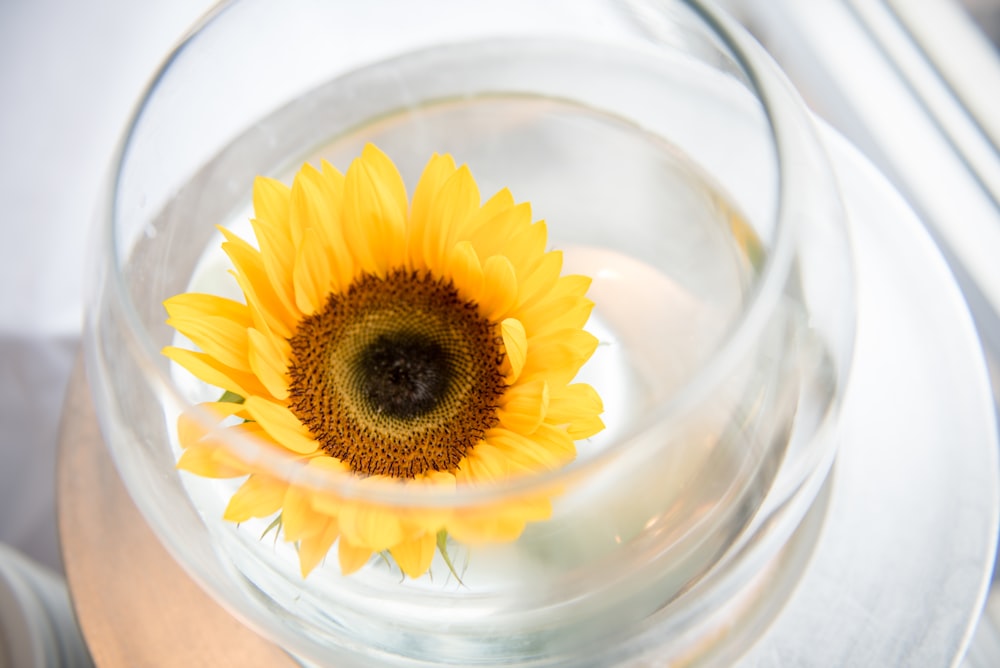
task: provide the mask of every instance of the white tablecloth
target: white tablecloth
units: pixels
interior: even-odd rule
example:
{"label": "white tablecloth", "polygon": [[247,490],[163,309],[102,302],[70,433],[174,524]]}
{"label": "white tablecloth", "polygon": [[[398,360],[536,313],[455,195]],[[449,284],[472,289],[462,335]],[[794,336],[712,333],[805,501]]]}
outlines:
{"label": "white tablecloth", "polygon": [[65,386],[79,342],[90,236],[97,198],[117,142],[139,96],[166,53],[213,2],[205,0],[0,0],[0,200],[2,207],[0,253],[0,540],[50,566],[59,567],[54,510],[55,447]]}

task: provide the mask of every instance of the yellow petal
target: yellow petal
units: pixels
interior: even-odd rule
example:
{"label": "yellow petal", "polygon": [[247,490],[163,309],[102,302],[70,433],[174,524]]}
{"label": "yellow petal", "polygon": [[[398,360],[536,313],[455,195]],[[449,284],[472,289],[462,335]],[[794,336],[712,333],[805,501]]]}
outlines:
{"label": "yellow petal", "polygon": [[547,224],[543,221],[538,221],[533,224],[521,227],[509,240],[505,245],[504,253],[508,256],[515,268],[519,279],[524,279],[544,253],[548,242],[547,231]]}
{"label": "yellow petal", "polygon": [[423,254],[427,267],[433,272],[443,271],[447,265],[447,253],[463,235],[467,224],[480,205],[480,194],[474,179],[467,166],[463,165],[449,177],[437,193],[432,203],[429,215],[433,225],[425,229],[423,239]]}
{"label": "yellow petal", "polygon": [[255,517],[267,517],[281,510],[287,487],[287,483],[277,478],[260,474],[252,474],[233,495],[230,500],[224,513],[224,519],[234,522],[243,522]]}
{"label": "yellow petal", "polygon": [[509,190],[505,188],[496,193],[481,207],[477,210],[469,220],[461,239],[469,240],[481,226],[488,223],[511,208],[515,205],[513,197]]}
{"label": "yellow petal", "polygon": [[580,368],[592,355],[598,344],[597,338],[584,330],[576,329],[563,330],[531,338],[529,353],[522,369],[520,379],[524,382],[538,378],[546,379],[553,386],[568,384],[576,375]]}
{"label": "yellow petal", "polygon": [[464,480],[459,480],[466,482],[483,482],[492,483],[501,481],[507,478],[510,472],[510,460],[503,455],[497,448],[485,441],[480,441],[460,464],[458,472]]}
{"label": "yellow petal", "polygon": [[327,554],[339,535],[338,526],[336,520],[332,518],[328,518],[322,530],[313,535],[300,540],[298,550],[301,572],[304,579],[322,560]]}
{"label": "yellow petal", "polygon": [[556,299],[568,296],[572,296],[583,297],[586,293],[592,283],[592,278],[587,276],[579,275],[565,275],[559,277],[555,285],[550,292],[549,298]]}
{"label": "yellow petal", "polygon": [[[313,291],[324,292],[324,283],[329,287],[329,291],[345,289],[353,280],[357,267],[344,238],[342,207],[344,199],[344,176],[324,160],[322,174],[310,166],[304,167],[293,183],[291,217],[297,249],[296,263],[301,263],[306,256],[309,267],[297,268],[299,275],[292,278],[301,282],[305,277],[301,273],[308,271],[313,277]],[[325,303],[325,295],[309,294],[308,304]],[[296,293],[297,301],[301,297]]]}
{"label": "yellow petal", "polygon": [[305,229],[325,230],[332,229],[340,224],[339,208],[342,203],[335,192],[330,191],[324,175],[311,165],[305,164],[296,175],[291,188],[289,214],[289,235],[295,249],[302,247]]}
{"label": "yellow petal", "polygon": [[392,202],[393,206],[397,207],[405,219],[407,214],[408,200],[405,184],[393,161],[383,152],[373,144],[369,143],[363,149],[361,158],[370,172],[372,179],[380,183],[387,200]]}
{"label": "yellow petal", "polygon": [[345,240],[362,271],[384,277],[389,267],[400,265],[405,254],[406,232],[406,206],[405,189],[395,168],[382,153],[373,147],[371,151],[353,162],[347,172],[344,189],[343,229]]}
{"label": "yellow petal", "polygon": [[295,311],[294,296],[291,280],[295,257],[295,248],[286,230],[268,224],[254,219],[252,225],[259,247],[262,266],[271,286],[287,312],[291,313]]}
{"label": "yellow petal", "polygon": [[591,438],[605,429],[605,425],[603,421],[600,417],[595,415],[577,419],[567,425],[567,433],[572,439],[577,440]]}
{"label": "yellow petal", "polygon": [[411,205],[408,246],[412,269],[423,270],[428,268],[424,256],[424,239],[429,230],[434,229],[435,224],[431,217],[431,207],[439,191],[443,185],[457,170],[454,160],[451,156],[434,154],[427,163],[415,189]]}
{"label": "yellow petal", "polygon": [[584,298],[592,282],[591,278],[580,275],[567,275],[559,277],[543,297],[535,302],[529,307],[523,309],[522,313],[532,313],[536,310],[545,310],[549,304],[560,303],[569,303],[569,298]]}
{"label": "yellow petal", "polygon": [[549,403],[549,392],[548,385],[542,379],[514,386],[507,390],[501,402],[501,406],[497,413],[500,424],[509,430],[528,435],[535,431],[545,418]]}
{"label": "yellow petal", "polygon": [[298,250],[293,272],[293,277],[296,305],[304,315],[312,315],[323,308],[330,296],[333,280],[331,264],[317,232],[310,227],[304,233],[302,246]]}
{"label": "yellow petal", "polygon": [[255,394],[266,395],[267,391],[257,378],[253,374],[240,371],[228,367],[209,355],[205,353],[169,346],[160,351],[166,356],[184,368],[194,376],[206,383],[235,393],[245,397]]}
{"label": "yellow petal", "polygon": [[508,383],[512,384],[517,381],[525,365],[528,353],[528,343],[524,326],[517,320],[513,318],[506,318],[501,323],[501,331],[505,352],[505,363],[510,367],[507,375]]}
{"label": "yellow petal", "polygon": [[246,398],[244,405],[248,414],[255,420],[274,441],[285,448],[299,454],[309,454],[318,450],[318,444],[311,436],[309,431],[285,406],[257,396],[251,396]]}
{"label": "yellow petal", "polygon": [[371,557],[374,551],[366,547],[357,547],[351,545],[347,542],[342,537],[338,544],[338,556],[341,572],[344,576],[355,572],[365,565]]}
{"label": "yellow petal", "polygon": [[501,210],[494,216],[481,224],[470,232],[470,239],[481,258],[504,253],[509,249],[510,241],[519,235],[531,225],[531,207],[529,203],[521,203]]}
{"label": "yellow petal", "polygon": [[460,294],[467,299],[475,301],[482,296],[484,284],[484,273],[478,257],[471,243],[467,241],[459,241],[449,255],[446,275],[450,276]]}
{"label": "yellow petal", "polygon": [[165,322],[188,338],[204,352],[225,365],[244,372],[249,371],[247,332],[246,327],[224,317],[214,316],[204,316],[189,318],[170,318]]}
{"label": "yellow petal", "polygon": [[[344,237],[342,216],[336,212],[334,221],[316,231],[322,239],[328,260],[331,282],[331,291],[344,291],[353,283],[357,273],[357,268]],[[320,187],[321,195],[331,202],[337,202],[341,207],[344,198],[345,176],[323,159]]]}
{"label": "yellow petal", "polygon": [[562,388],[552,393],[549,412],[546,418],[549,423],[556,425],[566,425],[567,432],[571,438],[578,440],[590,437],[604,429],[603,421],[598,417],[603,411],[602,400],[594,388],[587,384],[577,383]]}
{"label": "yellow petal", "polygon": [[274,398],[281,400],[285,399],[289,396],[287,372],[290,352],[287,340],[263,334],[256,329],[250,328],[248,332],[250,366],[253,372]]}
{"label": "yellow petal", "polygon": [[585,325],[592,311],[594,305],[592,301],[583,297],[567,296],[555,300],[547,299],[537,301],[535,305],[528,309],[522,309],[518,311],[518,316],[524,325],[529,337],[537,336],[564,329],[581,328]]}
{"label": "yellow petal", "polygon": [[550,396],[549,412],[547,418],[550,423],[555,424],[569,423],[581,417],[600,414],[603,410],[603,404],[599,395],[590,384],[582,383],[576,383],[565,386],[553,391]]}
{"label": "yellow petal", "polygon": [[301,317],[301,313],[288,311],[284,303],[277,295],[267,276],[260,253],[246,242],[224,228],[219,228],[226,239],[221,248],[229,257],[234,266],[234,275],[246,299],[252,317],[255,323],[259,317],[265,321],[259,328],[264,328],[289,338],[295,325]]}
{"label": "yellow petal", "polygon": [[343,189],[345,178],[343,174],[336,168],[330,164],[327,160],[323,159],[321,162],[321,173],[322,181],[325,186],[338,202],[342,202]]}
{"label": "yellow petal", "polygon": [[483,267],[483,291],[478,300],[480,312],[487,320],[497,321],[504,317],[512,308],[518,299],[518,285],[513,266],[506,256],[500,255],[494,255],[486,260]]}
{"label": "yellow petal", "polygon": [[287,233],[288,229],[288,218],[290,202],[290,188],[280,181],[267,177],[259,176],[254,179],[252,200],[255,218],[264,223]]}
{"label": "yellow petal", "polygon": [[557,281],[562,267],[563,260],[562,251],[552,251],[544,254],[531,270],[519,279],[518,309],[525,309],[529,307],[537,300],[542,299],[550,294]]}
{"label": "yellow petal", "polygon": [[430,567],[436,548],[436,535],[426,532],[423,536],[400,543],[390,549],[391,554],[396,563],[405,574],[413,579],[418,578],[425,574]]}
{"label": "yellow petal", "polygon": [[510,462],[530,471],[553,470],[573,459],[575,455],[575,445],[564,430],[542,423],[531,436],[526,436],[513,431],[501,428],[495,428],[488,431],[485,438],[486,442],[498,450],[502,456],[508,458]]}
{"label": "yellow petal", "polygon": [[164,301],[164,306],[170,316],[174,318],[201,318],[215,316],[225,318],[245,328],[251,326],[252,322],[248,307],[242,303],[212,294],[190,293],[183,293],[170,298]]}

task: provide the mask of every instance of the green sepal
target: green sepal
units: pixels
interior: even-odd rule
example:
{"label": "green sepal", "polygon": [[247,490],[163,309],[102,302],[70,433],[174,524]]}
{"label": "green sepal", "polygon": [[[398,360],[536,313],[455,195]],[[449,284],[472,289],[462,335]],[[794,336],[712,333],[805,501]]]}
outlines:
{"label": "green sepal", "polygon": [[222,402],[239,404],[243,404],[245,401],[244,397],[236,393],[226,390],[218,401]]}
{"label": "green sepal", "polygon": [[446,530],[443,529],[438,532],[436,541],[437,547],[450,572],[463,587],[464,583],[458,574],[448,553],[447,546],[448,535]]}
{"label": "green sepal", "polygon": [[278,538],[278,534],[282,525],[282,513],[278,513],[276,517],[272,521],[265,529],[261,535],[259,540],[263,540],[270,532],[274,531],[275,535],[274,539],[276,544]]}

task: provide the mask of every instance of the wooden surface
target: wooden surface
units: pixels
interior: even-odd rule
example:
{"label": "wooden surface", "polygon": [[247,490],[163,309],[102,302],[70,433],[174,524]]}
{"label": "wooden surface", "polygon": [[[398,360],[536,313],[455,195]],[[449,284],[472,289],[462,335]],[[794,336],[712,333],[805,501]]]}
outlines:
{"label": "wooden surface", "polygon": [[57,479],[59,530],[69,588],[80,626],[97,666],[107,668],[146,666],[182,666],[186,668],[216,666],[256,666],[279,667],[296,665],[286,654],[238,622],[197,586],[163,548],[130,499],[103,444],[81,364],[78,362],[69,385],[60,431]]}

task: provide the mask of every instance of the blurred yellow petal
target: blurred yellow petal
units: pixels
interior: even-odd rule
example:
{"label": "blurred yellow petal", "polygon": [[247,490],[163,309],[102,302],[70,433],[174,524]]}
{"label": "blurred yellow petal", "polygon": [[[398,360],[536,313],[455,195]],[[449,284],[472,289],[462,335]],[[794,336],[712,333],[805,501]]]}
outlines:
{"label": "blurred yellow petal", "polygon": [[391,555],[404,574],[412,578],[417,578],[423,575],[429,569],[436,550],[436,534],[427,533],[420,537],[404,541],[394,546],[390,550]]}
{"label": "blurred yellow petal", "polygon": [[403,540],[404,536],[398,515],[386,508],[354,502],[345,503],[339,508],[338,517],[342,533],[353,545],[363,545],[368,547],[373,551],[380,551],[388,549]]}
{"label": "blurred yellow petal", "polygon": [[516,540],[523,532],[527,521],[514,517],[498,517],[485,513],[463,513],[449,525],[449,535],[458,542],[469,545],[510,542]]}
{"label": "blurred yellow petal", "polygon": [[[424,532],[436,535],[441,529],[445,528],[453,511],[448,505],[421,507],[416,501],[413,506],[400,510],[400,516],[404,531],[408,535],[418,535]],[[407,484],[418,490],[454,491],[457,483],[455,473],[443,471],[430,471],[414,479],[407,481]]]}
{"label": "blurred yellow petal", "polygon": [[252,474],[240,487],[231,498],[224,512],[224,519],[234,522],[244,522],[255,517],[261,518],[270,516],[281,510],[288,484],[282,480],[261,474]]}
{"label": "blurred yellow petal", "polygon": [[298,552],[301,573],[304,578],[322,561],[338,538],[339,534],[337,522],[331,518],[327,518],[321,530],[313,535],[303,538],[299,541]]}
{"label": "blurred yellow petal", "polygon": [[288,485],[282,503],[282,529],[285,541],[294,542],[315,536],[324,530],[330,518],[314,510],[311,501],[312,492],[308,489],[297,485]]}
{"label": "blurred yellow petal", "polygon": [[187,471],[203,477],[212,478],[235,478],[247,475],[248,471],[245,467],[237,465],[231,460],[227,461],[218,457],[218,446],[213,443],[195,443],[188,446],[181,454],[176,465],[178,469]]}
{"label": "blurred yellow petal", "polygon": [[249,396],[244,403],[247,412],[276,442],[293,452],[301,454],[309,454],[317,450],[318,445],[309,433],[308,429],[285,407],[272,401],[256,396]]}
{"label": "blurred yellow petal", "polygon": [[[204,437],[213,429],[217,428],[219,423],[226,418],[244,411],[242,404],[230,402],[205,402],[198,404],[195,408],[181,414],[178,418],[177,424],[179,444],[183,447],[187,447]],[[211,424],[204,424],[203,420],[211,420]]]}
{"label": "blurred yellow petal", "polygon": [[364,546],[352,546],[342,538],[338,544],[338,558],[342,575],[348,575],[355,572],[365,565],[369,560],[374,552],[372,549]]}

